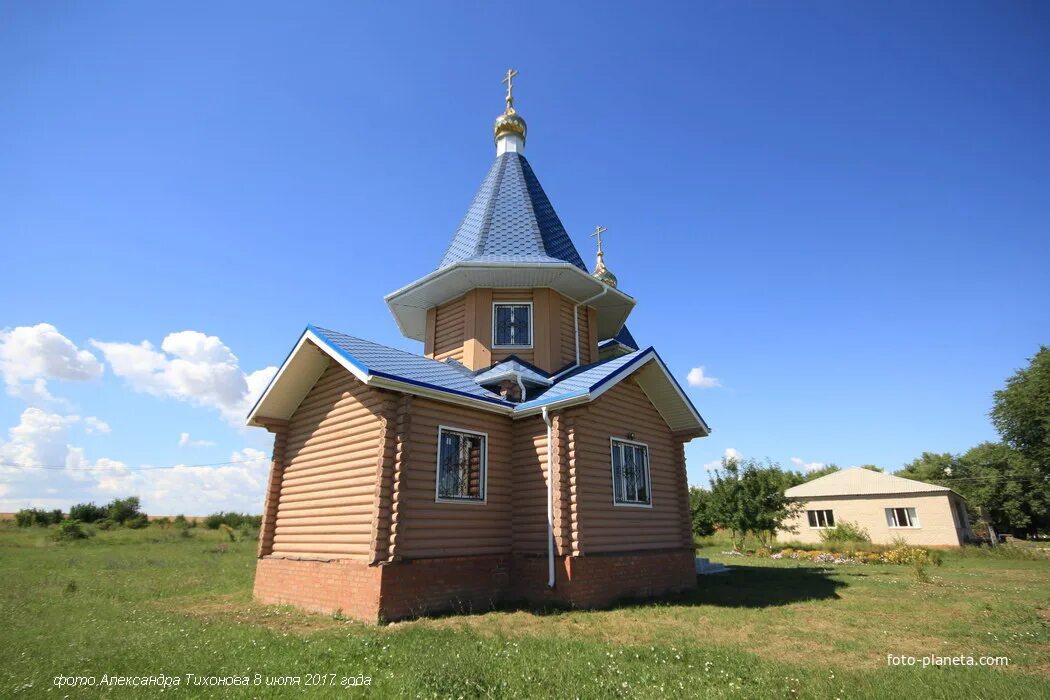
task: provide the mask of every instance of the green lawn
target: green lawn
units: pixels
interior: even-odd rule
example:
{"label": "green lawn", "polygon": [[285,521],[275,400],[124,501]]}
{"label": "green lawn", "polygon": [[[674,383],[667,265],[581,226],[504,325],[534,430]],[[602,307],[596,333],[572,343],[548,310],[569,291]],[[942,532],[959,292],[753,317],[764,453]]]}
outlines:
{"label": "green lawn", "polygon": [[[732,574],[702,577],[695,593],[674,600],[622,606],[608,611],[535,612],[520,610],[439,618],[377,627],[251,603],[255,542],[220,544],[221,534],[199,529],[188,539],[169,529],[101,532],[91,540],[57,545],[40,529],[21,530],[0,523],[0,697],[90,697],[105,693],[139,697],[144,691],[124,688],[75,690],[51,688],[56,674],[81,676],[166,674],[184,679],[174,696],[265,697],[299,694],[447,697],[634,697],[698,695],[716,697],[859,697],[1046,698],[1050,691],[1050,562],[949,556],[924,584],[908,566],[850,565],[830,568],[750,557],[721,557],[717,546],[703,553],[733,566]],[[340,683],[344,677],[371,676],[369,688],[187,687],[185,675],[289,677]],[[886,655],[1007,656],[1006,669],[887,667]]]}

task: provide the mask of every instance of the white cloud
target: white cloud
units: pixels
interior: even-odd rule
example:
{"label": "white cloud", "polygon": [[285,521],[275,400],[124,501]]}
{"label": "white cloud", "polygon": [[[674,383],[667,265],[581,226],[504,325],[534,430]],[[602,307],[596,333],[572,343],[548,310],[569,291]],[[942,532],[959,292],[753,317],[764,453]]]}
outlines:
{"label": "white cloud", "polygon": [[214,467],[201,467],[181,465],[167,469],[151,469],[147,467],[131,473],[127,479],[119,480],[115,475],[102,486],[116,495],[135,493],[141,496],[146,512],[159,515],[189,514],[202,515],[221,510],[233,510],[255,513],[261,512],[264,492],[269,470],[269,459],[263,451],[251,447],[231,453],[230,460],[233,464]]}
{"label": "white cloud", "polygon": [[121,377],[135,390],[158,396],[166,396],[219,410],[227,420],[239,424],[275,373],[277,367],[269,367],[246,374],[239,365],[238,359],[218,337],[206,335],[197,331],[182,331],[165,336],[159,351],[148,341],[134,343],[91,341],[92,345],[101,351],[117,376]]}
{"label": "white cloud", "polygon": [[805,471],[810,472],[819,470],[824,468],[827,464],[816,462],[806,462],[802,459],[797,457],[792,457],[791,462]]}
{"label": "white cloud", "polygon": [[[51,465],[60,466],[65,464],[68,451],[69,426],[80,420],[78,416],[72,415],[67,416],[47,412],[35,406],[23,410],[18,424],[8,429],[8,440],[0,444],[0,461],[22,467]],[[0,469],[12,469],[9,467],[0,467]]]}
{"label": "white cloud", "polygon": [[205,440],[193,440],[188,432],[181,432],[178,442],[178,445],[184,447],[208,447],[216,445],[215,441]]}
{"label": "white cloud", "polygon": [[713,388],[721,386],[720,381],[716,378],[705,375],[703,366],[691,368],[687,376],[687,381],[690,386],[705,388]]}
{"label": "white cloud", "polygon": [[79,348],[50,324],[41,323],[34,326],[23,326],[8,330],[0,330],[0,371],[9,394],[32,403],[57,401],[47,389],[47,380],[87,381],[101,377],[104,367],[91,352]]}
{"label": "white cloud", "polygon": [[743,459],[743,455],[736,449],[731,447],[725,449],[721,459],[713,460],[704,464],[703,467],[706,471],[712,471],[721,468],[723,459],[731,461],[739,461]]}
{"label": "white cloud", "polygon": [[[8,429],[7,440],[0,440],[0,504],[0,510],[15,510],[25,507],[67,508],[73,503],[91,500],[103,502],[119,496],[139,495],[146,512],[159,515],[183,513],[201,515],[220,510],[234,510],[257,513],[261,511],[270,460],[262,450],[247,448],[232,452],[227,465],[212,467],[189,466],[132,468],[123,462],[105,457],[89,460],[83,448],[69,444],[70,427],[81,421],[80,417],[49,413],[34,407],[24,411],[18,424]],[[29,469],[35,466],[46,466],[50,469]]]}
{"label": "white cloud", "polygon": [[102,433],[106,434],[111,433],[111,428],[108,423],[94,416],[88,416],[84,418],[84,431],[90,434],[98,433]]}

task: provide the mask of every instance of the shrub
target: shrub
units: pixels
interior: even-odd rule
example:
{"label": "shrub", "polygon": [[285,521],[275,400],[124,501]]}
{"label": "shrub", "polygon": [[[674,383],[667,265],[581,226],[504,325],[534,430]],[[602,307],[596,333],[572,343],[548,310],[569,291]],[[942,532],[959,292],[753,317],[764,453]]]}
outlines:
{"label": "shrub", "polygon": [[138,529],[145,528],[149,523],[147,516],[144,514],[139,513],[126,519],[123,523],[124,526],[133,529]]}
{"label": "shrub", "polygon": [[103,518],[105,519],[100,520],[95,523],[95,527],[100,530],[106,531],[110,530],[115,527],[116,527],[116,523],[112,520],[108,518]]}
{"label": "shrub", "polygon": [[71,541],[85,539],[91,536],[91,532],[84,529],[79,521],[73,520],[65,520],[60,523],[58,529],[52,534],[52,538],[56,541]]}
{"label": "shrub", "polygon": [[690,487],[689,491],[692,527],[694,537],[706,537],[715,533],[715,524],[713,518],[711,492],[697,487]]}
{"label": "shrub", "polygon": [[70,508],[69,518],[73,520],[77,520],[83,523],[93,523],[102,520],[108,516],[108,511],[106,507],[97,505],[93,502],[76,504]]}
{"label": "shrub", "polygon": [[820,538],[823,543],[871,542],[870,533],[857,523],[846,521],[838,523],[836,527],[822,530],[820,533]]}
{"label": "shrub", "polygon": [[233,512],[217,512],[207,516],[204,521],[204,525],[209,529],[218,529],[222,525],[226,525],[232,528],[240,528],[246,526],[257,528],[261,526],[261,515],[252,515]]}
{"label": "shrub", "polygon": [[182,529],[186,529],[196,527],[197,523],[194,519],[194,521],[187,519],[185,515],[179,514],[174,518],[173,523],[175,527]]}
{"label": "shrub", "polygon": [[60,523],[63,519],[63,515],[60,509],[49,511],[41,509],[31,508],[19,510],[15,515],[16,524],[20,527],[40,526],[45,527],[51,525]]}
{"label": "shrub", "polygon": [[123,525],[130,519],[140,515],[144,516],[140,510],[140,502],[139,498],[135,496],[122,499],[115,499],[107,505],[108,517],[115,522]]}

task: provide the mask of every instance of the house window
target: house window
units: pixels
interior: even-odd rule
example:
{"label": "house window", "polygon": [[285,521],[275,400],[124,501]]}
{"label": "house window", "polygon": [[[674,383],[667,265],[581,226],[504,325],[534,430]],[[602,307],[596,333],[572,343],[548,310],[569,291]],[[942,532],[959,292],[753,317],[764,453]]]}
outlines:
{"label": "house window", "polygon": [[835,528],[835,523],[834,516],[832,510],[807,510],[808,523],[811,528]]}
{"label": "house window", "polygon": [[439,427],[437,482],[436,493],[438,501],[475,502],[484,502],[485,496],[487,461],[487,435],[480,433],[474,433],[452,428]]}
{"label": "house window", "polygon": [[493,310],[493,347],[532,347],[532,334],[531,320],[532,304],[524,301],[519,303],[495,303]]}
{"label": "house window", "polygon": [[637,506],[651,506],[650,472],[647,445],[640,443],[611,439],[614,505]]}
{"label": "house window", "polygon": [[920,527],[919,522],[915,508],[885,508],[887,523],[890,528],[916,528]]}

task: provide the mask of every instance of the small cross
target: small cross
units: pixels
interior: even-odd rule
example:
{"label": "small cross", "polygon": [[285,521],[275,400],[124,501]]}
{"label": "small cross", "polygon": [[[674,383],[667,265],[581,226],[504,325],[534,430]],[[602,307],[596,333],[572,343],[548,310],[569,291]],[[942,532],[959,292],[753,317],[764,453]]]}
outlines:
{"label": "small cross", "polygon": [[506,76],[501,82],[507,84],[507,92],[506,99],[508,107],[512,106],[513,102],[512,91],[512,80],[518,73],[518,71],[513,69],[508,69]]}
{"label": "small cross", "polygon": [[598,252],[601,253],[603,249],[602,250],[602,245],[601,234],[607,231],[605,227],[598,225],[595,230],[591,235],[597,237]]}

